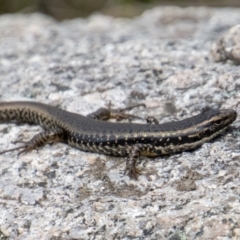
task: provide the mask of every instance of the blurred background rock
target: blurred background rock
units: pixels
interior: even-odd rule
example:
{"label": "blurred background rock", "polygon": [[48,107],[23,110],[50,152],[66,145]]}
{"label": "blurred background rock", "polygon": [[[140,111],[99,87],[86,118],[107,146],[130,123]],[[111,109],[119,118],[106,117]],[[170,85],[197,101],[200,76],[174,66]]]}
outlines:
{"label": "blurred background rock", "polygon": [[0,0],[0,14],[15,13],[23,13],[40,12],[51,16],[56,19],[60,21],[66,19],[81,17],[85,17],[89,15],[94,12],[99,12],[116,17],[132,17],[141,14],[145,10],[151,8],[155,6],[163,5],[164,6],[168,5],[183,6],[181,7],[190,6],[200,6],[223,7],[240,7],[240,0],[210,0],[212,1],[204,0],[137,0]]}

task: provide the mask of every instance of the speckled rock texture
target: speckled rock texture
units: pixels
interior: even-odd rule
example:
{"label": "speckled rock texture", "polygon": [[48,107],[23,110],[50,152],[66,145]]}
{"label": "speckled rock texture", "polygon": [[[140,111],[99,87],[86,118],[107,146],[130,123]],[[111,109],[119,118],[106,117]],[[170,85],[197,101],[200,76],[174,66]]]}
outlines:
{"label": "speckled rock texture", "polygon": [[[135,108],[129,112],[142,117],[154,116],[162,122],[179,120],[199,113],[206,106],[214,108],[232,108],[239,112],[240,94],[240,67],[232,62],[216,62],[211,52],[212,45],[228,34],[230,29],[240,22],[240,9],[183,8],[166,7],[152,9],[133,19],[117,19],[100,15],[93,15],[86,19],[77,19],[60,23],[43,15],[6,15],[0,17],[0,101],[27,100],[43,102],[85,115],[111,102],[114,107],[125,107],[133,104],[144,103],[146,107]],[[18,157],[16,151],[0,155],[0,239],[7,239],[141,239],[214,239],[223,240],[240,238],[240,123],[238,119],[231,127],[218,138],[196,150],[170,156],[153,158],[142,157],[137,165],[142,174],[136,182],[123,175],[126,159],[82,152],[67,145],[59,144],[48,145],[40,149]],[[27,140],[42,131],[40,126],[9,124],[0,124],[0,151],[15,146],[12,142],[18,139]]]}
{"label": "speckled rock texture", "polygon": [[235,25],[237,26],[232,27],[226,35],[221,38],[215,43],[213,43],[212,48],[212,53],[213,57],[216,62],[224,62],[228,60],[232,61],[236,64],[240,64],[240,25]]}

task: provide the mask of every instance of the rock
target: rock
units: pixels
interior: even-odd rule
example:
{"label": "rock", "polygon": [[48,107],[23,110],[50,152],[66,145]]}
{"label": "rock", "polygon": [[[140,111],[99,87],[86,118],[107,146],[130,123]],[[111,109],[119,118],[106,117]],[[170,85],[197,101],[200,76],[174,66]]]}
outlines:
{"label": "rock", "polygon": [[215,43],[213,45],[211,50],[212,54],[213,57],[216,62],[218,62],[230,60],[238,64],[240,63],[240,25],[235,25],[237,26],[232,27],[227,34]]}
{"label": "rock", "polygon": [[[143,103],[147,106],[132,109],[129,113],[142,117],[155,116],[160,123],[178,120],[197,114],[205,107],[239,109],[240,97],[239,91],[240,81],[239,66],[232,64],[214,62],[210,54],[211,45],[216,42],[233,27],[240,22],[239,9],[234,9],[159,7],[144,12],[141,16],[130,19],[118,19],[96,14],[84,19],[77,19],[59,22],[40,14],[24,15],[0,15],[0,101],[21,100],[29,100],[47,103],[77,113],[86,115],[111,103],[114,108]],[[123,175],[126,159],[83,152],[60,143],[46,146],[38,150],[17,157],[17,151],[0,155],[0,238],[19,239],[177,239],[231,239],[239,235],[240,210],[239,158],[240,122],[236,121],[232,126],[218,138],[191,152],[186,152],[170,156],[153,158],[141,157],[138,166],[142,173],[136,182]],[[13,147],[12,141],[19,139],[28,140],[41,131],[41,127],[24,124],[0,124],[0,150]],[[226,46],[233,49],[237,44],[237,40]],[[135,120],[142,123],[146,121]]]}

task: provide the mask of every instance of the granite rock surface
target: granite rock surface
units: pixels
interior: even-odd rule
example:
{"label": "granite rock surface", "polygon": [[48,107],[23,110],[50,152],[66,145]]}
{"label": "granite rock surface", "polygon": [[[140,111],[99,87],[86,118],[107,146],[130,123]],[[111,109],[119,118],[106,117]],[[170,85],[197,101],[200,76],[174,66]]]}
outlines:
{"label": "granite rock surface", "polygon": [[236,64],[240,64],[240,25],[233,26],[226,34],[215,43],[213,43],[212,48],[212,55],[215,61],[218,62],[225,62],[229,60]]}
{"label": "granite rock surface", "polygon": [[[48,17],[40,14],[26,15],[4,15],[0,17],[0,101],[23,100],[43,102],[74,112],[85,115],[111,102],[115,108],[144,103],[146,107],[135,108],[129,112],[142,117],[154,116],[161,122],[174,121],[189,117],[200,112],[203,107],[222,108],[232,108],[239,112],[240,94],[240,75],[239,66],[232,61],[216,62],[211,50],[213,45],[229,33],[230,29],[240,22],[240,9],[187,8],[165,7],[152,9],[133,19],[118,19],[96,14],[84,19],[76,19],[59,23]],[[67,145],[59,144],[48,145],[36,151],[17,157],[17,152],[11,152],[0,155],[0,239],[161,239],[240,239],[240,124],[238,120],[218,138],[194,151],[151,159],[143,156],[138,163],[141,174],[136,182],[123,175],[126,159],[82,152]],[[18,124],[0,124],[0,151],[14,146],[13,141],[19,139],[27,140],[42,131],[41,127]]]}

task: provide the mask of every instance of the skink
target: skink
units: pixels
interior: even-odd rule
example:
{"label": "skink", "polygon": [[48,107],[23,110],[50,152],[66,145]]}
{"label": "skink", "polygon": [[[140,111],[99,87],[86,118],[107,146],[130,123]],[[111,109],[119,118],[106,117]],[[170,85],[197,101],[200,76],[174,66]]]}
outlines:
{"label": "skink", "polygon": [[41,125],[45,131],[36,135],[30,140],[25,142],[21,141],[22,145],[18,147],[0,152],[0,154],[10,151],[16,150],[20,150],[19,154],[27,152],[40,147],[51,142],[62,142],[84,151],[99,153],[115,156],[127,157],[125,172],[132,178],[137,178],[139,172],[136,167],[136,163],[140,156],[148,156],[152,157],[180,152],[197,148],[222,133],[237,117],[236,111],[229,109],[215,110],[217,109],[205,109],[198,115],[179,121],[160,124],[154,117],[148,117],[147,124],[127,123],[116,123],[97,120],[102,113],[101,119],[106,119],[109,113],[108,109],[103,109],[95,114],[91,114],[87,117],[74,113],[69,112],[49,105],[35,102],[23,102],[18,101],[14,102],[0,102],[0,122],[21,122],[37,124]]}

